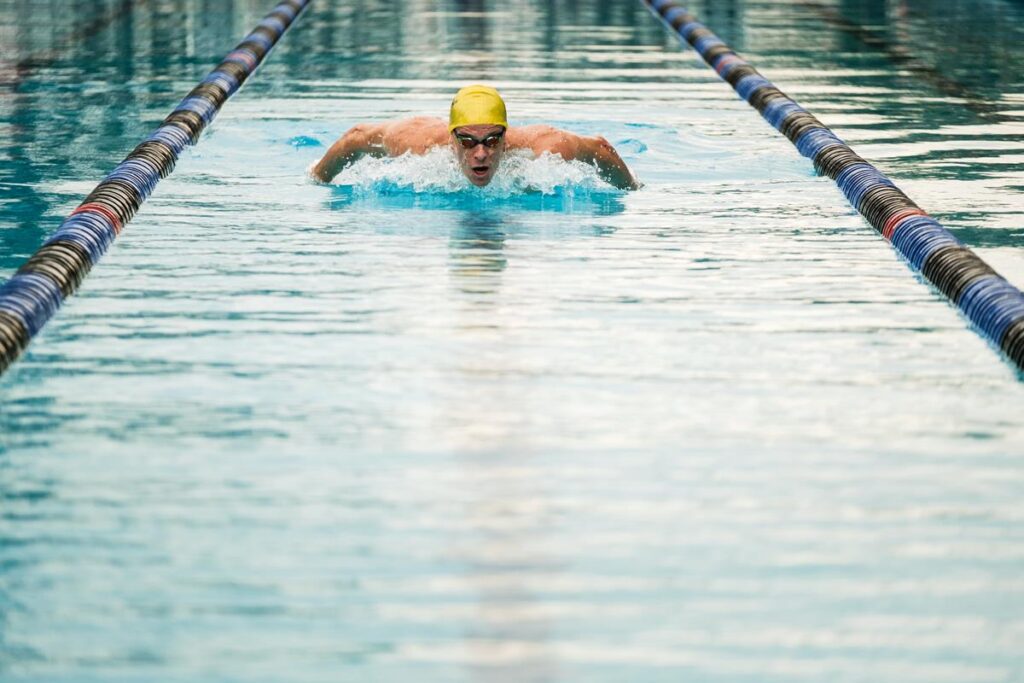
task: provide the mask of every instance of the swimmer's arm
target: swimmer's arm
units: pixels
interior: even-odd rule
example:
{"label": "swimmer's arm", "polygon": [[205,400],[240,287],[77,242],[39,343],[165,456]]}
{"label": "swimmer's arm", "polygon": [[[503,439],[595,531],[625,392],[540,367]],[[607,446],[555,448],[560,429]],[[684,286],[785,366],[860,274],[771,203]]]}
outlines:
{"label": "swimmer's arm", "polygon": [[530,126],[521,129],[525,144],[514,144],[510,145],[530,147],[536,155],[548,152],[561,155],[564,160],[577,160],[596,166],[599,174],[605,181],[620,189],[638,189],[640,185],[612,145],[601,136],[587,137],[548,126]]}
{"label": "swimmer's arm", "polygon": [[631,190],[639,189],[640,185],[613,146],[604,138],[600,136],[590,137],[577,136],[578,140],[575,156],[576,159],[596,166],[599,174],[603,179],[617,188]]}
{"label": "swimmer's arm", "polygon": [[364,156],[383,156],[387,154],[384,144],[384,137],[386,124],[358,124],[350,129],[335,142],[323,157],[316,163],[311,171],[311,175],[316,179],[322,182],[330,182],[342,169]]}

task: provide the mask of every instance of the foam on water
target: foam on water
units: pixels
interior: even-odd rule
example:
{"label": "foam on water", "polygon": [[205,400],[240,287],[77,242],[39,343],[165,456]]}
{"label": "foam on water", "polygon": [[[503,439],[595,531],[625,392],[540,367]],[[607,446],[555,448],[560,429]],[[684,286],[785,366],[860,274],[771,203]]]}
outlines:
{"label": "foam on water", "polygon": [[492,181],[484,188],[474,187],[460,170],[454,154],[446,147],[437,147],[422,155],[407,153],[399,157],[387,158],[364,157],[342,171],[333,181],[334,185],[351,187],[354,195],[375,195],[398,192],[437,193],[441,194],[470,193],[481,198],[502,199],[525,194],[584,196],[618,192],[612,186],[600,178],[594,166],[578,161],[566,161],[559,155],[544,154],[535,158],[525,151],[516,151],[505,154]]}

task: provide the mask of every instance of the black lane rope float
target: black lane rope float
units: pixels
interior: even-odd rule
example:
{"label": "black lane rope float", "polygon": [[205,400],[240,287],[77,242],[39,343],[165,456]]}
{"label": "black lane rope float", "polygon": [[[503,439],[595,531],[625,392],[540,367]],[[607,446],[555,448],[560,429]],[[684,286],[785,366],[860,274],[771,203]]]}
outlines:
{"label": "black lane rope float", "polygon": [[200,135],[226,102],[255,70],[311,0],[283,0],[175,107],[159,127],[106,176],[37,251],[0,288],[0,373],[7,369],[68,296],[74,293],[87,274],[153,191],[159,180],[171,173],[182,150],[198,141]]}
{"label": "black lane rope float", "polygon": [[897,250],[910,264],[961,310],[964,315],[1020,369],[1024,371],[1024,295],[910,199],[885,175],[858,155],[815,117],[782,92],[744,60],[685,8],[669,0],[644,0],[650,9],[701,55],[705,61],[772,125],[789,139],[802,155],[812,160],[817,171],[833,179],[850,202]]}

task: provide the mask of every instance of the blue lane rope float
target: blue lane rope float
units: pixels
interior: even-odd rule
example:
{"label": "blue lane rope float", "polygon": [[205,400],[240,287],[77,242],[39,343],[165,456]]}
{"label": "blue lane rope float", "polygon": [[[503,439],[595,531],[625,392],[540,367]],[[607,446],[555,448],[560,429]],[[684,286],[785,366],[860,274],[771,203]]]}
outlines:
{"label": "blue lane rope float", "polygon": [[789,139],[802,155],[812,160],[817,171],[833,179],[852,205],[886,238],[907,261],[963,312],[979,331],[1004,352],[1020,369],[1024,371],[1024,294],[998,274],[979,257],[905,195],[893,182],[874,166],[859,156],[819,120],[767,80],[686,9],[671,0],[644,0],[650,9],[703,57],[705,61],[772,125]]}
{"label": "blue lane rope float", "polygon": [[0,289],[0,374],[10,366],[66,298],[71,296],[162,178],[170,174],[183,148],[197,142],[202,132],[226,102],[255,70],[311,0],[283,0],[176,106],[159,127],[106,176],[60,226]]}

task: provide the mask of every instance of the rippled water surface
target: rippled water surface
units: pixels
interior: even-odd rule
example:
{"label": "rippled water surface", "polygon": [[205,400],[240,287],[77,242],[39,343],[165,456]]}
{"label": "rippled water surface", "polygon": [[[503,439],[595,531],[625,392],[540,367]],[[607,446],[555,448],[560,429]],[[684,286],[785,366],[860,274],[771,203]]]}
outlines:
{"label": "rippled water surface", "polygon": [[[398,4],[317,0],[251,82],[235,96],[20,361],[0,379],[0,679],[14,681],[978,681],[1024,681],[1024,386],[1019,375],[850,208],[840,193],[637,2],[449,2]],[[1024,4],[991,0],[704,0],[691,8],[775,83],[827,123],[1014,283],[1024,287]],[[0,278],[8,278],[77,203],[270,8],[267,2],[0,0]],[[444,160],[363,164],[330,187],[309,182],[304,171],[354,122],[418,114],[443,115],[455,89],[482,80],[504,92],[513,124],[545,122],[610,139],[646,186],[634,193],[613,192],[582,169],[548,161],[526,164],[500,193],[431,186]]]}

